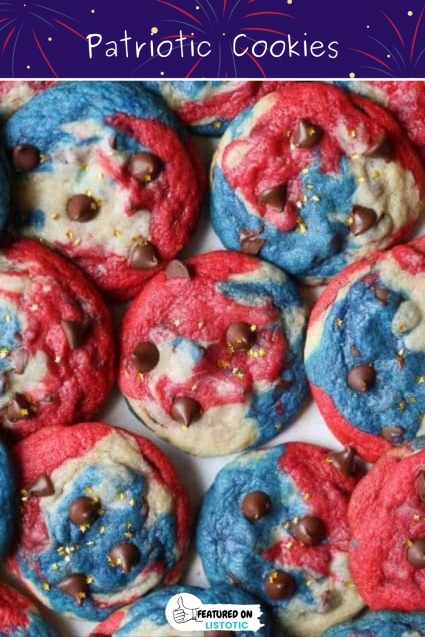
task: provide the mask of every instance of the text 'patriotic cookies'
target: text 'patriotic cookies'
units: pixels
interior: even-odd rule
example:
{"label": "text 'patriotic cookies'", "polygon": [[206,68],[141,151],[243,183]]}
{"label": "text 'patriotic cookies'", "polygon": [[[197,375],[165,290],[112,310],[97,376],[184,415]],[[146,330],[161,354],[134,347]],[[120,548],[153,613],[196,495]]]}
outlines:
{"label": "text 'patriotic cookies'", "polygon": [[41,239],[73,259],[113,299],[129,299],[141,288],[142,284],[180,251],[190,236],[197,219],[204,180],[203,171],[193,147],[182,129],[157,97],[131,83],[113,82],[63,82],[43,91],[15,113],[4,125],[2,140],[10,156],[14,171],[13,194],[13,231],[18,235]]}
{"label": "text 'patriotic cookies'", "polygon": [[306,309],[294,285],[282,271],[255,258],[238,253],[218,251],[196,257],[185,262],[174,261],[148,284],[133,303],[123,321],[121,343],[120,388],[136,415],[157,434],[177,447],[196,455],[212,456],[230,453],[261,444],[275,437],[297,414],[306,395],[306,382],[302,358]]}
{"label": "text 'patriotic cookies'", "polygon": [[425,240],[421,238],[411,243],[396,247],[389,251],[378,253],[347,268],[328,285],[313,310],[308,329],[305,356],[306,369],[317,404],[328,426],[341,442],[355,447],[358,453],[368,460],[374,461],[391,446],[399,445],[423,434],[425,425]]}
{"label": "text 'patriotic cookies'", "polygon": [[356,615],[364,605],[352,582],[348,567],[348,553],[350,538],[347,517],[348,503],[357,479],[353,454],[348,450],[333,452],[310,444],[300,443],[290,443],[272,448],[243,454],[222,469],[204,498],[200,514],[197,536],[198,549],[210,584],[231,583],[241,587],[269,604],[279,624],[286,633],[299,637],[317,637],[329,626]]}
{"label": "text 'patriotic cookies'", "polygon": [[425,194],[425,173],[419,157],[403,131],[389,112],[369,100],[356,95],[350,95],[331,85],[310,82],[295,84],[266,96],[232,122],[221,140],[212,165],[212,223],[226,247],[257,254],[308,283],[317,283],[328,279],[354,260],[398,242],[412,230],[424,206]]}
{"label": "text 'patriotic cookies'", "polygon": [[71,428],[58,426],[44,429],[21,441],[14,447],[12,456],[15,463],[21,494],[20,532],[16,553],[10,558],[9,565],[44,603],[59,612],[98,621],[104,619],[114,610],[137,599],[156,587],[175,583],[181,575],[189,531],[188,501],[177,476],[165,455],[148,440],[102,423],[82,423]]}

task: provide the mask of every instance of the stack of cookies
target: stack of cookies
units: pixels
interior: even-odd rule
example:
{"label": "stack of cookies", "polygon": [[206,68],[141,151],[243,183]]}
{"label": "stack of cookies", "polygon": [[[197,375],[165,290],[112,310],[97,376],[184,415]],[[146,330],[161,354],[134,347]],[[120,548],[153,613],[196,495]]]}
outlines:
{"label": "stack of cookies", "polygon": [[[422,83],[216,82],[93,82],[0,83],[0,157],[2,247],[0,253],[0,472],[4,480],[0,503],[0,556],[4,564],[0,596],[0,632],[14,637],[54,637],[64,628],[75,637],[233,636],[254,637],[409,637],[425,635],[425,283],[425,237],[415,236],[425,206],[424,117],[425,88]],[[225,621],[200,626],[194,607],[185,607],[186,594],[204,605],[260,605],[262,627],[257,630]],[[218,136],[208,178],[197,148],[209,145],[192,133]],[[172,625],[166,604],[176,596],[177,607]],[[189,554],[192,539],[199,557]]]}

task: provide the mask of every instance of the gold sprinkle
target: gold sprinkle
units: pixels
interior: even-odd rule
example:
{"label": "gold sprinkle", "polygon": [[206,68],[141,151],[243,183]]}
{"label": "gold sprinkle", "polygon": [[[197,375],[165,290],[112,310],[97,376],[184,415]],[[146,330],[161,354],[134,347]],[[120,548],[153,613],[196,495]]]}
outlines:
{"label": "gold sprinkle", "polygon": [[312,495],[311,493],[307,492],[306,492],[303,494],[304,500],[307,500],[311,499]]}
{"label": "gold sprinkle", "polygon": [[291,526],[290,522],[286,522],[283,526],[285,529],[289,529]]}
{"label": "gold sprinkle", "polygon": [[303,208],[302,207],[302,204],[300,200],[299,199],[296,203],[296,207],[299,209]]}
{"label": "gold sprinkle", "polygon": [[[303,174],[308,174],[309,172],[309,168],[306,167],[302,169],[301,172]],[[289,133],[290,135],[290,130]]]}
{"label": "gold sprinkle", "polygon": [[353,582],[350,581],[345,583],[346,588],[355,588],[355,586]]}
{"label": "gold sprinkle", "polygon": [[77,595],[78,599],[82,601],[86,599],[86,593],[82,592],[79,592]]}
{"label": "gold sprinkle", "polygon": [[92,487],[90,486],[86,486],[84,490],[86,495],[93,495],[94,493],[94,491]]}
{"label": "gold sprinkle", "polygon": [[65,235],[68,239],[72,239],[73,237],[73,232],[70,230],[68,230],[65,234]]}
{"label": "gold sprinkle", "polygon": [[180,319],[176,319],[172,321],[175,327],[177,327],[181,326],[181,321]]}
{"label": "gold sprinkle", "polygon": [[218,120],[213,123],[213,128],[216,129],[220,129],[222,125],[222,122]]}
{"label": "gold sprinkle", "polygon": [[42,586],[43,590],[47,591],[51,589],[51,585],[47,582],[43,582]]}
{"label": "gold sprinkle", "polygon": [[202,320],[198,322],[198,328],[201,329],[203,328],[205,324],[203,320]]}
{"label": "gold sprinkle", "polygon": [[217,361],[217,365],[219,368],[226,369],[230,367],[230,363],[224,360],[220,359]]}
{"label": "gold sprinkle", "polygon": [[406,402],[405,401],[401,401],[399,404],[399,410],[402,412],[404,412],[407,406]]}
{"label": "gold sprinkle", "polygon": [[134,498],[130,498],[129,501],[129,505],[130,507],[134,507],[136,504],[136,500]]}
{"label": "gold sprinkle", "polygon": [[118,229],[114,229],[113,232],[113,236],[117,238],[121,237],[122,234],[120,230]]}
{"label": "gold sprinkle", "polygon": [[107,557],[107,562],[110,566],[114,566],[116,565],[115,563],[109,555]]}
{"label": "gold sprinkle", "polygon": [[411,540],[407,539],[403,541],[403,545],[407,548],[411,548],[413,546],[413,542]]}
{"label": "gold sprinkle", "polygon": [[320,201],[320,197],[316,195],[313,195],[311,198],[311,200],[315,202],[319,202]]}
{"label": "gold sprinkle", "polygon": [[312,585],[312,581],[310,580],[305,580],[305,584],[308,588],[309,587]]}
{"label": "gold sprinkle", "polygon": [[31,497],[31,493],[30,491],[26,489],[22,489],[20,493],[20,497],[22,501],[26,501]]}
{"label": "gold sprinkle", "polygon": [[351,159],[355,160],[358,159],[360,155],[358,154],[360,153],[354,153],[351,155]]}
{"label": "gold sprinkle", "polygon": [[374,171],[372,175],[372,178],[376,180],[381,178],[381,173],[378,171]]}
{"label": "gold sprinkle", "polygon": [[9,354],[9,350],[5,349],[7,348],[3,348],[1,349],[0,350],[0,359],[2,359],[6,358]]}
{"label": "gold sprinkle", "polygon": [[38,311],[39,307],[39,305],[38,304],[34,304],[30,306],[30,310],[36,312],[34,311]]}
{"label": "gold sprinkle", "polygon": [[343,319],[339,318],[337,318],[334,323],[335,327],[341,327],[343,324]]}
{"label": "gold sprinkle", "polygon": [[54,572],[58,572],[60,569],[60,568],[59,564],[55,563],[51,566],[51,568]]}
{"label": "gold sprinkle", "polygon": [[92,540],[91,540],[87,542],[86,541],[86,546],[91,547],[95,546],[96,543]]}
{"label": "gold sprinkle", "polygon": [[357,183],[359,183],[359,184],[364,182],[365,180],[366,179],[362,176],[360,176],[356,178]]}
{"label": "gold sprinkle", "polygon": [[11,321],[12,320],[10,315],[6,315],[5,320],[6,323],[10,323]]}
{"label": "gold sprinkle", "polygon": [[61,216],[57,213],[51,215],[51,219],[55,221],[59,219],[60,217]]}
{"label": "gold sprinkle", "polygon": [[61,356],[57,356],[54,358],[54,362],[57,364],[60,364],[62,360],[62,357]]}
{"label": "gold sprinkle", "polygon": [[297,222],[298,228],[301,234],[303,234],[307,232],[307,225],[306,227],[304,220],[303,221],[302,217],[298,216],[297,218]]}
{"label": "gold sprinkle", "polygon": [[129,529],[133,527],[133,523],[131,522],[126,522],[125,525],[127,529]]}
{"label": "gold sprinkle", "polygon": [[407,402],[411,404],[417,403],[416,402],[416,400],[415,396],[410,396],[407,398]]}
{"label": "gold sprinkle", "polygon": [[68,563],[69,563],[71,559],[69,555],[67,555],[64,557],[64,561]]}
{"label": "gold sprinkle", "polygon": [[299,517],[294,517],[292,521],[292,522],[295,526],[299,521]]}
{"label": "gold sprinkle", "polygon": [[99,534],[104,534],[105,532],[105,526],[101,526],[99,529]]}
{"label": "gold sprinkle", "polygon": [[406,332],[407,328],[405,324],[400,324],[398,330],[401,334],[402,333]]}
{"label": "gold sprinkle", "polygon": [[420,521],[422,519],[420,515],[416,514],[414,514],[412,519],[414,520],[412,521]]}
{"label": "gold sprinkle", "polygon": [[288,542],[286,545],[286,549],[291,550],[294,544],[292,543],[294,542]]}
{"label": "gold sprinkle", "polygon": [[425,376],[423,375],[416,377],[416,382],[419,384],[424,384],[425,382]]}
{"label": "gold sprinkle", "polygon": [[138,380],[143,381],[144,379],[144,374],[142,372],[138,372],[137,375]]}
{"label": "gold sprinkle", "polygon": [[118,495],[118,499],[121,501],[125,501],[126,498],[126,494],[124,492],[120,492]]}
{"label": "gold sprinkle", "polygon": [[90,526],[89,524],[82,524],[79,526],[79,530],[83,533],[86,533]]}
{"label": "gold sprinkle", "polygon": [[301,197],[301,201],[303,204],[308,202],[308,196],[305,194],[304,193]]}
{"label": "gold sprinkle", "polygon": [[74,242],[74,246],[79,246],[81,244],[82,240],[79,238],[80,239],[76,239]]}
{"label": "gold sprinkle", "polygon": [[87,575],[86,580],[87,584],[89,585],[93,584],[94,580],[94,577],[91,575]]}
{"label": "gold sprinkle", "polygon": [[134,536],[135,535],[131,532],[129,531],[124,533],[124,537],[126,537],[128,539],[132,539]]}
{"label": "gold sprinkle", "polygon": [[198,387],[198,384],[196,383],[191,386],[191,391],[194,392],[195,392]]}
{"label": "gold sprinkle", "polygon": [[354,129],[352,129],[348,131],[348,133],[349,137],[354,138],[356,138],[357,134],[356,135],[356,130]]}
{"label": "gold sprinkle", "polygon": [[232,375],[233,375],[240,379],[244,378],[245,375],[244,374],[240,369],[240,368],[237,367],[232,369]]}
{"label": "gold sprinkle", "polygon": [[314,188],[314,185],[310,183],[307,183],[306,186],[306,188],[310,190]]}
{"label": "gold sprinkle", "polygon": [[25,417],[29,415],[29,411],[30,410],[22,408],[24,409],[20,409],[20,415],[23,417]]}

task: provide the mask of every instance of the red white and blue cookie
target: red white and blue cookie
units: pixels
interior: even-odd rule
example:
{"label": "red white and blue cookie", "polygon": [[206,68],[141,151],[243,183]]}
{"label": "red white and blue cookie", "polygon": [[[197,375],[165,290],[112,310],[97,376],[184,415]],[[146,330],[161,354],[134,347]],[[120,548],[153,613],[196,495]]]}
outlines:
{"label": "red white and blue cookie", "polygon": [[283,83],[255,81],[149,81],[144,83],[148,89],[161,94],[169,107],[178,115],[182,122],[191,128],[194,133],[205,135],[220,136],[234,117]]}
{"label": "red white and blue cookie", "polygon": [[347,563],[350,535],[347,518],[348,503],[357,480],[357,472],[352,450],[333,452],[307,443],[290,443],[243,454],[222,469],[204,498],[201,508],[197,533],[197,546],[210,584],[233,583],[268,603],[282,629],[289,635],[304,637],[319,636],[327,627],[356,615],[364,605],[352,582]]}
{"label": "red white and blue cookie", "polygon": [[110,391],[114,380],[115,366],[114,346],[109,313],[98,293],[78,269],[58,254],[35,241],[21,240],[0,251],[0,425],[15,437],[21,437],[44,426],[57,423],[68,424],[93,417]]}
{"label": "red white and blue cookie", "polygon": [[200,204],[204,177],[196,154],[172,115],[157,97],[134,87],[132,83],[112,82],[63,82],[40,93],[13,115],[3,127],[2,140],[8,151],[14,168],[14,219],[13,230],[17,235],[37,238],[46,242],[74,260],[110,298],[123,299],[133,296],[151,276],[159,270],[180,251],[190,236],[196,222]]}
{"label": "red white and blue cookie", "polygon": [[54,85],[55,81],[0,81],[0,121],[2,122],[9,118],[15,111],[26,103],[31,99],[39,92]]}
{"label": "red white and blue cookie", "polygon": [[211,217],[217,233],[227,247],[259,255],[308,283],[318,283],[328,279],[354,260],[398,242],[412,230],[424,206],[425,194],[425,173],[419,157],[403,131],[390,113],[370,100],[354,94],[350,95],[335,86],[311,82],[295,84],[266,96],[232,122],[219,144],[212,167],[212,194]]}
{"label": "red white and blue cookie", "polygon": [[175,583],[181,575],[189,531],[188,501],[175,472],[165,455],[148,440],[103,423],[82,423],[71,428],[58,426],[43,429],[15,445],[13,452],[21,494],[20,534],[16,551],[9,561],[9,565],[45,604],[60,612],[93,620],[103,620],[114,610],[137,599],[158,586]]}
{"label": "red white and blue cookie", "polygon": [[368,473],[359,484],[352,497],[349,509],[349,521],[352,533],[352,540],[349,555],[350,570],[360,593],[368,606],[374,610],[389,609],[400,611],[425,611],[425,438],[418,438],[410,444],[387,452]]}
{"label": "red white and blue cookie", "polygon": [[374,80],[372,81],[341,81],[335,83],[348,90],[361,94],[386,107],[396,116],[407,132],[410,139],[417,147],[422,157],[425,158],[425,86],[423,81],[412,81]]}
{"label": "red white and blue cookie", "polygon": [[9,586],[5,584],[0,584],[0,635],[3,637],[58,637],[58,633],[45,623],[32,603],[20,593]]}
{"label": "red white and blue cookie", "polygon": [[347,268],[328,285],[312,312],[307,337],[305,355],[306,370],[316,402],[330,429],[344,444],[353,446],[361,456],[373,462],[386,450],[423,435],[425,424],[425,237],[398,247],[386,252],[380,252]]}
{"label": "red white and blue cookie", "polygon": [[[272,637],[271,619],[265,608],[261,607],[262,613],[258,621],[263,625],[259,630],[254,632],[242,627],[243,622],[230,619],[213,619],[207,622],[209,626],[208,630],[188,630],[187,625],[184,632],[171,627],[166,618],[165,610],[170,599],[176,595],[189,594],[196,597],[202,604],[209,605],[228,605],[258,605],[259,601],[237,587],[223,585],[207,589],[191,586],[179,586],[167,587],[152,593],[129,606],[117,611],[97,627],[90,637],[151,637],[155,636],[172,637],[179,635],[189,637],[255,637]],[[193,618],[193,613],[184,607],[183,614],[182,629],[186,622]],[[238,632],[234,632],[228,628],[236,626]],[[184,601],[182,597],[182,606]]]}
{"label": "red white and blue cookie", "polygon": [[196,455],[210,456],[226,454],[256,446],[275,437],[297,414],[306,396],[307,389],[302,357],[306,309],[294,285],[282,271],[258,259],[236,252],[216,251],[190,259],[186,263],[175,261],[148,283],[129,309],[122,326],[119,382],[121,390],[136,415],[157,434],[177,447]]}
{"label": "red white and blue cookie", "polygon": [[355,620],[341,624],[330,629],[324,633],[322,637],[425,637],[425,613],[410,613],[388,612],[383,611],[381,612],[370,612]]}

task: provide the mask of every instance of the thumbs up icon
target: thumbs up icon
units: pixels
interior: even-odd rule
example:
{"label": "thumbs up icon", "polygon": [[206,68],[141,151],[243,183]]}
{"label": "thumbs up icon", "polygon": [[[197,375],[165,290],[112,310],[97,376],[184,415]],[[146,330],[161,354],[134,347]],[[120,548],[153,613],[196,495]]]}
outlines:
{"label": "thumbs up icon", "polygon": [[184,605],[182,597],[179,597],[177,601],[178,607],[177,609],[173,611],[173,618],[176,623],[183,623],[195,618],[196,616],[196,609],[187,609]]}

